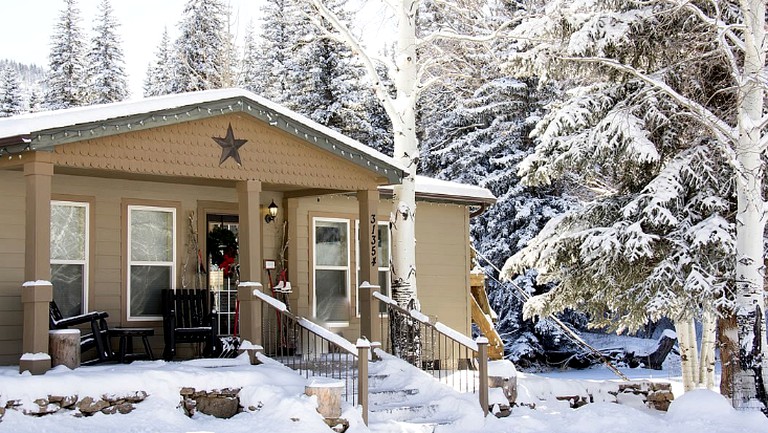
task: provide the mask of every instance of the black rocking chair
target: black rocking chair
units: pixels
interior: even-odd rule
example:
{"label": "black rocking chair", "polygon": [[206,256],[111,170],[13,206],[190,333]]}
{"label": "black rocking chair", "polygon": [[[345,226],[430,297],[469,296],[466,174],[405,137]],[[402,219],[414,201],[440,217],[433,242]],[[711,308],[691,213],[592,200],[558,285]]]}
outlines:
{"label": "black rocking chair", "polygon": [[108,313],[97,311],[90,312],[83,314],[64,318],[54,300],[49,305],[49,323],[50,329],[64,329],[86,324],[90,324],[90,332],[86,331],[82,331],[80,345],[82,354],[90,349],[95,348],[98,356],[92,360],[81,362],[85,365],[95,363],[107,361],[112,359],[114,355],[111,348],[108,326],[106,320]]}

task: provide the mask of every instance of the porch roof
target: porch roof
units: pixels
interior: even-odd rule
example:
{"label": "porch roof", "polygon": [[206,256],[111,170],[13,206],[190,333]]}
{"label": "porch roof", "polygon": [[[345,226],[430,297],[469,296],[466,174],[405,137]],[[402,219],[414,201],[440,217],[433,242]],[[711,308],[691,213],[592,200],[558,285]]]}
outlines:
{"label": "porch roof", "polygon": [[[497,199],[487,188],[478,186],[431,178],[426,176],[417,175],[415,185],[417,198],[427,201],[462,204],[474,206],[479,206],[484,209],[491,205],[496,203]],[[393,191],[392,185],[379,187],[380,192],[384,195],[391,195]]]}
{"label": "porch roof", "polygon": [[170,95],[113,103],[34,113],[0,119],[0,156],[19,154],[26,151],[51,150],[58,145],[133,131],[169,125],[236,112],[245,113],[355,164],[385,177],[389,183],[401,183],[405,168],[392,158],[329,128],[319,124],[304,116],[243,89],[231,88]]}

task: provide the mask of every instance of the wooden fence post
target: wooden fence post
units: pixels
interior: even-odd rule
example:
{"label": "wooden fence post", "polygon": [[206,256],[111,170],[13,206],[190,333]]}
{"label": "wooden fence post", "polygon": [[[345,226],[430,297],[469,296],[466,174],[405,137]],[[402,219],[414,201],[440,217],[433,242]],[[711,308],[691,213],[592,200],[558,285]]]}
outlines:
{"label": "wooden fence post", "polygon": [[485,416],[487,416],[489,412],[489,391],[488,368],[488,348],[489,340],[485,337],[482,336],[475,339],[478,346],[478,354],[479,390],[479,401]]}
{"label": "wooden fence post", "polygon": [[369,341],[363,338],[359,338],[356,345],[358,352],[358,402],[362,409],[362,418],[365,424],[368,425],[368,407],[369,385],[368,370],[369,354],[371,346]]}

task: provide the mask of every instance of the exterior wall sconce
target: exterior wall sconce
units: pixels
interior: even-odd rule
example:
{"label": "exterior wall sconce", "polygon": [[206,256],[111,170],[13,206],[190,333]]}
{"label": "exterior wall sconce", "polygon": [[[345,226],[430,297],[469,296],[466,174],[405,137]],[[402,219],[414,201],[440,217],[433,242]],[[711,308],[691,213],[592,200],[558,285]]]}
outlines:
{"label": "exterior wall sconce", "polygon": [[273,222],[276,218],[278,211],[278,206],[274,203],[273,199],[270,204],[267,208],[268,209],[268,213],[265,217],[265,223],[269,223]]}

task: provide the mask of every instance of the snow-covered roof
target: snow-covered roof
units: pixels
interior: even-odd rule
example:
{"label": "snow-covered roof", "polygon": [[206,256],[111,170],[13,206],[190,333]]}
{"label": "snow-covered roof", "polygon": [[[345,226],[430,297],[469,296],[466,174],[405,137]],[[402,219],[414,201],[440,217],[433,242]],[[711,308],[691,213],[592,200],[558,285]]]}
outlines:
{"label": "snow-covered roof", "polygon": [[[340,133],[258,95],[243,89],[231,88],[177,94],[106,104],[32,113],[0,119],[0,155],[18,153],[27,150],[45,150],[67,143],[103,136],[118,134],[131,130],[140,130],[234,112],[240,112],[248,114],[310,143],[314,144],[369,170],[377,172],[386,177],[391,184],[400,183],[405,170],[402,165],[392,158]],[[423,199],[487,206],[497,200],[486,188],[417,176],[416,193]],[[384,187],[381,192],[391,193],[392,187]]]}
{"label": "snow-covered roof", "polygon": [[[496,203],[496,197],[487,189],[483,187],[436,179],[425,176],[417,175],[415,184],[417,197],[425,200],[434,201],[475,205],[485,207],[490,205]],[[383,186],[378,189],[385,194],[392,194],[393,186]]]}
{"label": "snow-covered roof", "polygon": [[33,113],[0,119],[0,149],[6,153],[15,153],[26,150],[45,150],[61,144],[102,136],[118,134],[130,130],[139,130],[234,112],[249,114],[273,126],[329,151],[371,171],[377,170],[392,183],[399,183],[405,170],[397,161],[390,157],[291,110],[244,89],[232,88],[168,95],[136,100]]}

